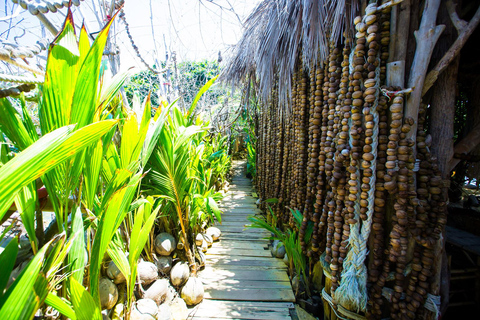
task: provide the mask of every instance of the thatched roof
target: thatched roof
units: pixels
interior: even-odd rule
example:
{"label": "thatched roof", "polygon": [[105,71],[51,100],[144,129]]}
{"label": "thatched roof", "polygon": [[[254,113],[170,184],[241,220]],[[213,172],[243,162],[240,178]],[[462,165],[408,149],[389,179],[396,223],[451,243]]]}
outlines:
{"label": "thatched roof", "polygon": [[287,105],[288,97],[290,92],[292,75],[301,49],[301,57],[304,65],[308,70],[310,65],[322,62],[327,58],[329,50],[329,44],[341,41],[344,30],[352,39],[354,32],[353,21],[359,9],[360,0],[263,0],[246,20],[244,34],[238,44],[234,47],[233,52],[221,76],[224,82],[237,85],[241,82],[257,80],[259,85],[258,89],[260,98],[267,101],[275,82],[275,78],[281,79],[278,89],[279,100],[282,105]]}

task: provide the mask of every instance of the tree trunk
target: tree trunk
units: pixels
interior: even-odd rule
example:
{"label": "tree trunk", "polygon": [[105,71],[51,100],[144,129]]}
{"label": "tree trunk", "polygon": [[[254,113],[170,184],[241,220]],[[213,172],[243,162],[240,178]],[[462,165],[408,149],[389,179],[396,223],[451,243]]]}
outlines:
{"label": "tree trunk", "polygon": [[[453,156],[454,134],[454,118],[455,114],[456,90],[459,62],[459,57],[457,57],[439,77],[434,87],[431,105],[431,121],[430,123],[432,139],[432,154],[438,158],[438,165],[444,179],[449,179],[450,175],[449,162]],[[449,295],[449,282],[441,279],[447,278],[442,266],[445,262],[442,260],[446,259],[445,248],[445,233],[442,232],[443,236],[438,240],[434,248],[434,257],[435,255],[433,275],[431,286],[431,294],[436,296],[440,294],[441,298],[442,306],[448,305]]]}
{"label": "tree trunk", "polygon": [[432,154],[436,156],[438,160],[438,164],[441,171],[443,179],[448,179],[450,172],[448,163],[453,156],[454,144],[454,124],[455,110],[457,77],[458,75],[459,57],[457,57],[439,77],[433,91],[431,103],[431,122],[430,122],[432,141]]}

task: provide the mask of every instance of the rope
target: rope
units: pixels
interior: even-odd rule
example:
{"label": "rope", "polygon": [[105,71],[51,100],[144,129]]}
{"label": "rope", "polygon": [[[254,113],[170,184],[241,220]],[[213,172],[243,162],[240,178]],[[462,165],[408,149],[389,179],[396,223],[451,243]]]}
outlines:
{"label": "rope", "polygon": [[132,36],[130,32],[129,25],[126,20],[124,10],[122,9],[119,15],[119,16],[122,20],[124,22],[127,35],[134,50],[137,56],[146,67],[148,70],[155,74],[159,74],[165,72],[166,70],[167,69],[160,70],[156,70],[151,67],[143,58],[140,53],[138,47],[136,46]]}
{"label": "rope", "polygon": [[25,64],[21,63],[18,62],[9,58],[0,58],[0,60],[2,60],[20,68],[30,72],[34,73],[38,75],[43,76],[45,75],[43,71],[39,70],[40,69],[33,68]]}
{"label": "rope", "polygon": [[343,317],[338,314],[336,310],[336,305],[333,299],[325,290],[325,288],[323,288],[322,291],[322,298],[330,305],[331,309],[332,310],[333,310],[337,317],[343,320],[350,320],[348,319]]}
{"label": "rope", "polygon": [[[52,0],[40,0],[42,1],[34,0],[12,0],[13,3],[18,4],[25,10],[28,10],[33,15],[37,15],[40,13],[44,14],[50,12],[54,13],[58,11],[56,10],[64,7],[68,7],[70,1]],[[72,0],[72,4],[76,6],[80,6],[80,1],[85,1],[83,0]]]}
{"label": "rope", "polygon": [[[374,173],[370,178],[368,194],[367,218],[362,224],[360,229],[359,217],[360,207],[360,197],[357,197],[354,205],[355,209],[355,220],[358,222],[350,226],[350,230],[349,245],[351,248],[347,254],[344,264],[340,285],[334,293],[334,295],[339,304],[353,310],[362,311],[366,311],[368,299],[367,286],[367,269],[365,265],[365,260],[368,254],[367,243],[371,230],[372,219],[374,207],[376,176]],[[379,127],[378,129],[379,117],[377,109],[379,97],[380,75],[380,50],[378,50],[376,59],[378,64],[375,73],[375,86],[377,89],[375,93],[375,100],[370,112],[373,116],[374,125],[372,139],[372,152],[373,158],[370,162],[372,171],[376,173],[376,164],[378,141]],[[366,7],[366,14],[362,20],[365,21],[368,16],[376,13],[376,4],[374,3]],[[357,165],[356,169],[357,179],[357,186],[360,186],[360,178],[359,169]],[[350,148],[352,148],[352,138],[350,134]],[[351,129],[351,118],[348,123]]]}
{"label": "rope", "polygon": [[401,90],[393,91],[382,88],[381,90],[382,94],[388,98],[388,102],[389,101],[393,98],[399,95],[404,94],[404,95],[409,94],[413,91],[413,88],[409,88]]}
{"label": "rope", "polygon": [[4,46],[0,48],[0,59],[13,58],[31,58],[38,54],[42,51],[47,49],[49,44],[48,40],[44,39],[39,39],[34,46],[20,46],[16,44],[8,42],[5,40],[0,40],[0,43]]}
{"label": "rope", "polygon": [[[322,291],[322,297],[330,306],[331,310],[333,310],[335,314],[339,319],[346,320],[366,320],[366,318],[365,317],[358,314],[350,311],[340,305],[337,305],[332,297],[326,292],[325,288],[323,288]],[[346,318],[342,316],[346,316],[348,318]]]}
{"label": "rope", "polygon": [[440,309],[441,305],[441,297],[439,296],[435,296],[431,294],[427,294],[427,298],[425,303],[424,306],[426,309],[434,313],[435,315],[435,319],[439,319],[441,315]]}
{"label": "rope", "polygon": [[18,83],[37,84],[43,84],[44,81],[43,77],[35,78],[11,75],[4,74],[0,74],[0,81]]}

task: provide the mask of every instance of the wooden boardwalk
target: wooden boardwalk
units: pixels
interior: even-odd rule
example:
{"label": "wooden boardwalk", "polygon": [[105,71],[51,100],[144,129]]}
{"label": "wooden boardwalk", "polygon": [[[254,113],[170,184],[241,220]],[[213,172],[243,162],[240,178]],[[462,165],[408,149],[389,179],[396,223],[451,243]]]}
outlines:
{"label": "wooden boardwalk", "polygon": [[269,235],[266,231],[259,229],[245,229],[245,225],[249,223],[247,216],[260,213],[256,206],[256,199],[252,197],[252,189],[251,182],[245,176],[245,161],[233,161],[234,175],[231,188],[221,204],[223,209],[222,224],[217,226],[223,232],[219,242],[215,242],[207,252],[207,263],[205,269],[197,274],[204,284],[205,290],[205,300],[191,312],[191,318],[196,320],[209,319],[291,319],[289,309],[295,308],[293,304],[295,300],[283,261],[271,257],[268,240],[261,239]]}

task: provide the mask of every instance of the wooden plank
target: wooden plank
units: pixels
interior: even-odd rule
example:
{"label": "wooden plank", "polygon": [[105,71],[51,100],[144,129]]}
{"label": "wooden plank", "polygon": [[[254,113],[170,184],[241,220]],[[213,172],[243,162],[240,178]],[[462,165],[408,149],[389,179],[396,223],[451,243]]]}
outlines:
{"label": "wooden plank", "polygon": [[[216,256],[212,255],[213,256],[209,256],[209,260],[213,260],[209,262],[208,261],[207,266],[212,266],[212,267],[225,269],[233,267],[243,267],[247,269],[263,268],[268,269],[285,270],[286,272],[287,266],[281,260],[277,259],[279,261],[274,263],[269,261],[267,262],[257,260],[259,258],[267,258],[265,257],[251,257],[256,260],[239,259],[240,260],[215,260]],[[245,258],[247,257],[237,256],[236,257]]]}
{"label": "wooden plank", "polygon": [[446,232],[447,242],[459,247],[476,255],[480,257],[480,237],[464,231],[455,228],[450,226],[446,226]]}
{"label": "wooden plank", "polygon": [[198,273],[200,279],[215,280],[219,281],[225,279],[247,280],[258,281],[289,281],[288,277],[286,272],[282,270],[270,270],[262,272],[253,270],[249,270],[235,269],[231,270],[220,268],[208,267]]}
{"label": "wooden plank", "polygon": [[199,305],[200,307],[207,306],[217,306],[220,310],[220,308],[225,307],[237,309],[252,308],[264,308],[283,309],[287,309],[294,308],[294,304],[290,302],[268,302],[246,301],[241,302],[237,301],[227,301],[209,300],[205,300]]}
{"label": "wooden plank", "polygon": [[261,214],[261,211],[258,209],[254,209],[242,207],[235,207],[237,208],[233,208],[225,209],[223,212],[224,215],[236,215],[234,214],[241,215],[260,214]]}
{"label": "wooden plank", "polygon": [[220,207],[243,207],[255,209],[258,209],[256,202],[256,200],[252,199],[225,199],[221,201]]}
{"label": "wooden plank", "polygon": [[[237,240],[241,240],[242,239],[247,241],[252,240],[252,234],[234,232],[224,231],[222,231],[222,234],[221,239],[228,240],[235,239]],[[262,234],[257,237],[253,238],[256,239],[266,239],[272,236],[270,235],[272,234],[264,233],[266,234]]]}
{"label": "wooden plank", "polygon": [[[226,241],[230,240],[247,241],[252,241],[252,237],[248,235],[245,235],[241,233],[223,233],[222,235],[222,239]],[[267,239],[271,236],[269,235],[264,235],[261,237],[255,237],[256,242],[257,240],[270,241]]]}
{"label": "wooden plank", "polygon": [[242,256],[230,255],[217,255],[214,257],[210,257],[207,261],[207,265],[213,265],[217,264],[222,265],[242,265],[255,267],[256,266],[274,266],[280,268],[286,267],[283,260],[269,257],[253,257],[251,258]]}
{"label": "wooden plank", "polygon": [[242,289],[278,289],[291,289],[290,282],[272,281],[258,281],[242,280],[242,281],[231,279],[226,279],[221,281],[207,280],[206,279],[203,281],[205,290],[215,289],[219,290]]}
{"label": "wooden plank", "polygon": [[223,214],[225,215],[222,215],[222,224],[225,222],[229,222],[238,221],[246,223],[251,223],[247,218],[249,215],[228,214]]}
{"label": "wooden plank", "polygon": [[229,226],[221,227],[223,226],[218,226],[222,233],[239,233],[245,235],[245,236],[250,235],[250,239],[262,238],[271,236],[271,234],[265,231],[260,230],[251,228],[245,228],[241,226],[237,227],[233,226]]}
{"label": "wooden plank", "polygon": [[250,242],[240,241],[231,240],[229,241],[223,241],[217,242],[213,244],[212,249],[218,248],[229,249],[244,249],[257,250],[261,251],[266,250],[268,251],[268,244],[263,241],[257,242],[256,239]]}
{"label": "wooden plank", "polygon": [[217,255],[234,254],[240,256],[261,257],[270,257],[271,255],[269,250],[257,250],[243,249],[221,248],[212,248],[207,251],[207,259],[209,255]]}
{"label": "wooden plank", "polygon": [[245,226],[249,223],[245,223],[237,222],[237,224],[233,224],[229,225],[225,224],[217,225],[217,229],[218,227],[223,233],[223,231],[228,232],[240,232],[244,231],[246,233],[261,233],[270,234],[269,232],[264,229],[247,227]]}
{"label": "wooden plank", "polygon": [[[222,222],[221,226],[224,227],[230,227],[228,226],[237,227],[243,227],[245,228],[248,227],[246,226],[251,224],[251,222],[245,219],[243,221],[239,220],[235,221],[228,221],[228,217],[227,216],[227,220]],[[260,230],[266,230],[264,229],[256,228]]]}
{"label": "wooden plank", "polygon": [[234,302],[228,301],[208,300],[204,300],[198,309],[195,314],[194,319],[233,319],[250,319],[254,320],[267,319],[275,320],[276,319],[291,319],[289,315],[289,309],[294,307],[292,303],[278,302],[271,302],[267,303],[263,302],[244,302],[238,301]]}
{"label": "wooden plank", "polygon": [[269,301],[288,301],[295,302],[295,297],[291,288],[287,289],[254,289],[240,289],[222,290],[212,289],[206,292],[204,297],[207,299],[222,300],[245,301],[264,301],[267,296]]}
{"label": "wooden plank", "polygon": [[[283,267],[273,266],[275,265],[256,266],[240,265],[228,264],[224,265],[220,264],[218,265],[208,264],[209,267],[217,269],[226,270],[230,272],[236,273],[237,271],[244,272],[252,272],[267,273],[272,271],[276,271],[287,274],[286,273],[286,268],[282,266]],[[282,274],[281,282],[282,281],[288,281],[288,275],[286,279]],[[256,258],[254,257],[249,257],[252,258]],[[267,257],[262,257],[265,258]],[[203,269],[206,270],[208,269]]]}

